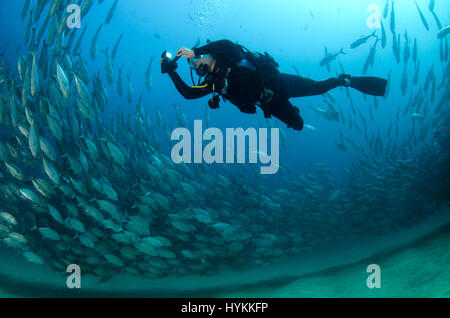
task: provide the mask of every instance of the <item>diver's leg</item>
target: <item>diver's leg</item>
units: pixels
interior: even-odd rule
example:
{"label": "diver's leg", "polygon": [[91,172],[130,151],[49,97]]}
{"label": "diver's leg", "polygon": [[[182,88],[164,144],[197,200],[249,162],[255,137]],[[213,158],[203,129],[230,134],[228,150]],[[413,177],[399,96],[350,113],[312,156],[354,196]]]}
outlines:
{"label": "diver's leg", "polygon": [[288,99],[273,99],[267,106],[269,111],[271,115],[286,123],[288,127],[297,130],[303,130],[303,120],[299,113],[299,109],[291,104]]}
{"label": "diver's leg", "polygon": [[334,78],[330,78],[326,80],[322,81],[315,81],[311,79],[305,78],[299,76],[282,73],[277,75],[275,81],[276,91],[281,95],[287,98],[296,97],[300,97],[318,95],[322,95],[330,90],[345,84],[345,81],[342,79]]}

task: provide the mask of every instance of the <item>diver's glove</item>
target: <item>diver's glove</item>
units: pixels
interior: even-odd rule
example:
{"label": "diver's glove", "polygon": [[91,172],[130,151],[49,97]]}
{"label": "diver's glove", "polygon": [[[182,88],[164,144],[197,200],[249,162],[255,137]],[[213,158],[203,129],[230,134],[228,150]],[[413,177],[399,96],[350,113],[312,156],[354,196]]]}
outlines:
{"label": "diver's glove", "polygon": [[172,73],[177,69],[177,65],[176,61],[170,60],[166,58],[164,58],[161,63],[161,73],[163,74],[168,73],[168,74]]}
{"label": "diver's glove", "polygon": [[351,75],[345,74],[341,74],[339,77],[340,82],[341,80],[341,85],[347,87],[351,86]]}

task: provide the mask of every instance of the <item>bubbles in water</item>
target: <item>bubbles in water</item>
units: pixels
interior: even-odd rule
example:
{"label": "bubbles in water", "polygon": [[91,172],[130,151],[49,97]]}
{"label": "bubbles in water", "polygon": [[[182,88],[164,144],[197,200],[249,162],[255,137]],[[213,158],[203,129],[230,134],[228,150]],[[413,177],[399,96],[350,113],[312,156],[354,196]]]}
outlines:
{"label": "bubbles in water", "polygon": [[226,9],[225,2],[224,0],[204,0],[195,8],[195,12],[193,15],[194,21],[194,25],[198,27],[212,27],[212,21],[218,16],[223,14]]}

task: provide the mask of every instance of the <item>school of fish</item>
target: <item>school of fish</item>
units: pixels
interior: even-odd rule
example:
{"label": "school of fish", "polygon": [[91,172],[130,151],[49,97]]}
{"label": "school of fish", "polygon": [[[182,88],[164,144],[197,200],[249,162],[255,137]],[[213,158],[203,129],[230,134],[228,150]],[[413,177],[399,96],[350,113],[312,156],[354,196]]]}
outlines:
{"label": "school of fish", "polygon": [[[68,264],[79,264],[84,272],[94,275],[103,282],[122,272],[149,278],[190,275],[213,275],[229,269],[239,270],[276,263],[354,235],[377,235],[420,222],[449,198],[450,136],[450,65],[448,58],[447,27],[443,28],[431,4],[429,9],[435,19],[442,48],[441,59],[419,75],[420,63],[416,38],[411,46],[408,33],[396,35],[394,1],[387,1],[383,15],[386,22],[389,10],[395,60],[400,63],[402,47],[405,67],[399,89],[410,101],[398,103],[396,115],[385,132],[376,125],[376,112],[384,100],[365,97],[367,105],[356,105],[347,87],[348,104],[344,108],[331,93],[324,94],[324,106],[310,106],[318,116],[349,129],[356,135],[363,136],[365,143],[355,141],[350,135],[341,131],[335,142],[338,149],[345,152],[352,146],[359,156],[345,172],[349,184],[337,187],[333,181],[331,169],[322,163],[314,163],[312,174],[296,175],[283,163],[280,168],[285,187],[273,190],[263,185],[256,167],[241,164],[239,173],[228,173],[226,169],[195,165],[176,164],[160,150],[162,141],[170,144],[171,126],[165,121],[158,108],[146,105],[143,92],[138,98],[129,74],[124,81],[125,70],[115,66],[114,61],[120,53],[120,44],[124,34],[117,36],[112,50],[104,49],[102,57],[97,47],[98,38],[113,20],[118,0],[111,1],[104,23],[98,25],[90,46],[83,45],[87,24],[81,30],[65,28],[68,0],[38,0],[33,8],[30,0],[25,1],[20,19],[28,21],[21,52],[13,65],[2,57],[0,67],[0,244],[12,248],[32,263],[47,265],[63,274]],[[364,73],[374,65],[376,47],[380,40],[374,32],[355,41],[349,48],[355,49],[375,39],[363,68]],[[127,107],[110,115],[105,115],[111,107],[110,96],[115,94],[124,100]],[[104,60],[104,71],[92,74],[87,67],[87,58]],[[107,1],[79,0],[82,15],[86,16],[93,5],[106,6]],[[152,91],[152,57],[142,78],[148,94]],[[319,65],[329,67],[345,50],[330,54],[326,48],[326,56]],[[187,126],[186,117],[179,105],[173,105],[178,126]],[[412,124],[407,134],[401,134],[398,122],[406,117]],[[416,4],[422,22],[427,30],[432,29],[420,7]],[[415,77],[408,76],[406,66],[413,63]],[[383,25],[381,47],[386,48],[387,39]],[[319,133],[310,123],[304,129]],[[281,130],[282,142],[286,143],[286,134]]]}

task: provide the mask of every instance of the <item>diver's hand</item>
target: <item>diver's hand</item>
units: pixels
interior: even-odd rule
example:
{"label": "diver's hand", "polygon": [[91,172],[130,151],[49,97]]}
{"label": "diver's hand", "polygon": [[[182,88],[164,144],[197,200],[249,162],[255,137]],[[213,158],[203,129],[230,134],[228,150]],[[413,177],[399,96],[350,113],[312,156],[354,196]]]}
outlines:
{"label": "diver's hand", "polygon": [[195,57],[195,54],[193,50],[187,49],[185,47],[181,47],[177,52],[176,54],[177,56],[181,56],[189,58],[191,58]]}
{"label": "diver's hand", "polygon": [[177,63],[166,58],[162,59],[161,60],[161,73],[163,74],[167,73],[169,74],[174,72],[177,68]]}

